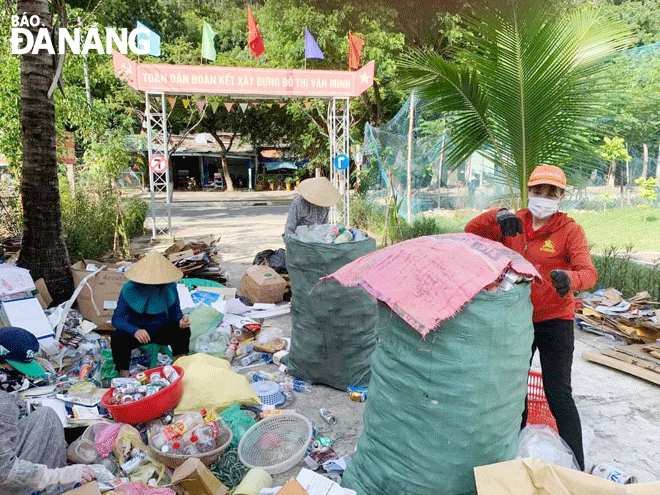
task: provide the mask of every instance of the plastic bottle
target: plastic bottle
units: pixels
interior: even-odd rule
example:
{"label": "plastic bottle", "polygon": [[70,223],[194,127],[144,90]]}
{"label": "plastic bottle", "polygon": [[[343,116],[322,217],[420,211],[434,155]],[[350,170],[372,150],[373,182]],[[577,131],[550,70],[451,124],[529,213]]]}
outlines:
{"label": "plastic bottle", "polygon": [[162,431],[151,436],[149,444],[154,450],[158,451],[162,451],[162,448],[170,442],[164,433]]}
{"label": "plastic bottle", "polygon": [[294,378],[288,377],[283,384],[283,388],[288,391],[293,391],[303,393],[310,393],[312,390],[312,385],[310,382],[303,380],[299,378]]}
{"label": "plastic bottle", "polygon": [[254,382],[267,380],[268,381],[272,381],[276,382],[279,381],[279,373],[271,373],[264,371],[252,371],[245,374],[249,381]]}
{"label": "plastic bottle", "polygon": [[161,448],[161,452],[165,453],[174,454],[180,454],[181,444],[179,441],[172,441],[165,445]]}
{"label": "plastic bottle", "polygon": [[236,350],[236,357],[244,356],[249,354],[253,350],[254,346],[254,342],[255,341],[251,340],[248,342],[244,342],[239,345]]}
{"label": "plastic bottle", "polygon": [[247,366],[259,362],[272,362],[272,357],[269,353],[261,352],[253,352],[241,358],[239,362],[241,366]]}
{"label": "plastic bottle", "polygon": [[91,372],[93,365],[93,360],[91,355],[86,354],[83,358],[80,368],[79,375],[78,377],[79,381],[86,381]]}
{"label": "plastic bottle", "polygon": [[204,419],[202,413],[198,411],[189,411],[191,412],[186,412],[179,416],[173,424],[175,428],[179,431],[181,435],[188,431],[192,431],[198,427],[204,424]]}
{"label": "plastic bottle", "polygon": [[342,243],[350,242],[353,240],[353,236],[350,231],[345,230],[336,236],[333,242],[337,244]]}
{"label": "plastic bottle", "polygon": [[205,425],[197,429],[193,438],[196,438],[195,445],[197,449],[200,453],[208,452],[216,448],[216,444],[215,435],[211,426]]}
{"label": "plastic bottle", "polygon": [[[191,456],[192,455],[198,455],[200,452],[197,448],[195,443],[192,442],[187,444],[183,444],[178,453]],[[194,434],[191,438],[196,438]]]}
{"label": "plastic bottle", "polygon": [[224,358],[226,359],[231,363],[236,354],[236,351],[238,347],[238,343],[237,342],[233,342],[229,344],[228,344],[224,353]]}

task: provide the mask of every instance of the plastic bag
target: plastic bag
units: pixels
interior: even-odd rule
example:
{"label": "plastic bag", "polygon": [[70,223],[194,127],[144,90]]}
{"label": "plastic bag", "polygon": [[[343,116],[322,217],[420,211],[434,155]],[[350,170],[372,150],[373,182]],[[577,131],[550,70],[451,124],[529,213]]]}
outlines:
{"label": "plastic bag", "polygon": [[252,425],[255,424],[255,420],[251,418],[248,414],[241,410],[239,403],[235,403],[220,413],[222,417],[225,421],[228,427],[232,430],[233,436],[231,447],[236,447],[243,436]]}
{"label": "plastic bag", "polygon": [[131,481],[140,481],[146,485],[151,478],[156,478],[158,483],[162,480],[165,473],[165,466],[161,463],[150,456],[147,446],[143,443],[139,432],[133,427],[129,425],[124,425],[120,430],[117,436],[114,449],[114,455],[120,465],[126,462],[130,457],[131,452],[135,447],[139,450],[147,452],[147,456],[140,466],[133,471],[129,477]]}
{"label": "plastic bag", "polygon": [[571,449],[561,437],[550,427],[546,425],[528,425],[519,432],[517,455],[518,458],[534,457],[539,458],[549,463],[577,470],[580,470],[574,455]]}
{"label": "plastic bag", "polygon": [[265,265],[270,267],[278,273],[287,273],[286,266],[286,254],[284,249],[281,248],[276,251],[269,249],[259,252],[255,257],[253,261],[253,265]]}
{"label": "plastic bag", "polygon": [[216,328],[201,335],[197,339],[195,343],[194,350],[199,353],[203,353],[213,355],[220,357],[224,353],[226,348],[229,343],[229,337],[226,326],[221,325]]}

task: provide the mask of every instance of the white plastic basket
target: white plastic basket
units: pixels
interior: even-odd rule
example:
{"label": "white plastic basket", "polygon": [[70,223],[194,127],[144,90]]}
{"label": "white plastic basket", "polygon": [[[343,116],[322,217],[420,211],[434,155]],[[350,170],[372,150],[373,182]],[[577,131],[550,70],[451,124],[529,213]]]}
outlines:
{"label": "white plastic basket", "polygon": [[264,380],[251,383],[251,386],[264,405],[271,405],[277,407],[281,405],[285,402],[285,398],[281,391],[278,383],[271,381]]}
{"label": "white plastic basket", "polygon": [[294,413],[285,413],[266,418],[251,426],[241,439],[238,446],[238,455],[241,462],[249,468],[262,468],[272,475],[284,472],[296,465],[303,457],[312,439],[312,426],[310,421],[304,416]]}

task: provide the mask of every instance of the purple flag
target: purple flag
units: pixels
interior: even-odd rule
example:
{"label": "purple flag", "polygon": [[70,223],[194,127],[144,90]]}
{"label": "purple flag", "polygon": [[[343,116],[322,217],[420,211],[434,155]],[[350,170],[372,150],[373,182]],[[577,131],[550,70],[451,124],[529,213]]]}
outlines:
{"label": "purple flag", "polygon": [[311,33],[306,29],[305,32],[305,59],[324,59],[324,55]]}

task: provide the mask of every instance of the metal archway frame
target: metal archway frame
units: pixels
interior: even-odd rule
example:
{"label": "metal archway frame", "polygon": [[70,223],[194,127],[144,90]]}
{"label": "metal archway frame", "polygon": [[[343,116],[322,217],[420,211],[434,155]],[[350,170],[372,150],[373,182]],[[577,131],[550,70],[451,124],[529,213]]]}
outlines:
{"label": "metal archway frame", "polygon": [[[330,149],[330,180],[339,190],[342,198],[337,206],[332,208],[330,217],[332,222],[342,222],[347,225],[349,220],[349,170],[335,170],[334,158],[339,154],[349,155],[350,143],[350,98],[358,96],[372,86],[375,64],[373,60],[356,71],[338,71],[316,70],[173,65],[167,64],[139,64],[113,50],[113,64],[116,75],[134,89],[145,94],[149,160],[153,154],[161,153],[168,157],[168,137],[165,95],[184,95],[197,94],[226,96],[239,99],[282,98],[300,97],[328,99],[328,125]],[[152,216],[152,237],[168,233],[172,238],[171,223],[171,204],[172,186],[169,168],[162,174],[150,173],[151,208]],[[165,207],[157,206],[156,197],[157,193],[165,193]]]}

